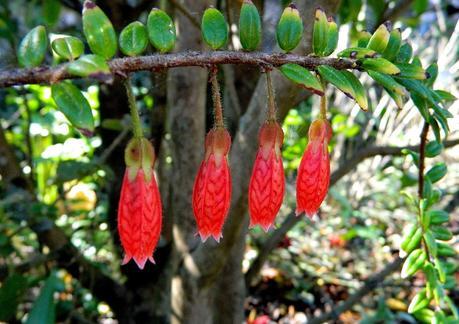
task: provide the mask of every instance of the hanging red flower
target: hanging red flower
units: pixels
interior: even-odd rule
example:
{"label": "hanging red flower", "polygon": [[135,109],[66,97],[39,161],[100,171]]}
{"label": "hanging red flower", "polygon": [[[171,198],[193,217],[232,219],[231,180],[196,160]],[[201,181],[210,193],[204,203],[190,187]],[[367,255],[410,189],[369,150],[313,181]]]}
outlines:
{"label": "hanging red flower", "polygon": [[276,121],[268,121],[260,128],[259,139],[259,146],[249,185],[249,201],[250,227],[254,227],[255,225],[259,225],[267,232],[273,225],[277,214],[282,204],[285,190],[285,180],[281,152],[284,135],[281,127]]}
{"label": "hanging red flower", "polygon": [[211,235],[218,243],[222,235],[222,227],[227,216],[230,204],[231,192],[231,177],[227,157],[231,144],[231,139],[227,130],[220,127],[212,129],[207,135],[205,142],[205,156],[204,160],[201,164],[194,184],[192,202],[194,214],[198,228],[198,232],[203,242]]}
{"label": "hanging red flower", "polygon": [[312,217],[316,213],[324,199],[328,191],[330,176],[330,166],[328,148],[328,144],[332,134],[331,126],[326,119],[318,119],[313,122],[309,129],[309,142],[303,156],[299,167],[297,181],[297,203],[296,214],[299,215],[304,212],[308,217]]}
{"label": "hanging red flower", "polygon": [[124,176],[119,203],[118,216],[118,229],[121,241],[125,254],[122,264],[126,264],[133,258],[140,269],[143,269],[147,260],[150,260],[154,264],[153,253],[160,237],[162,221],[162,209],[160,195],[153,171],[154,157],[154,151],[149,141],[144,138],[133,138],[127,146],[125,153],[125,157],[127,168]]}

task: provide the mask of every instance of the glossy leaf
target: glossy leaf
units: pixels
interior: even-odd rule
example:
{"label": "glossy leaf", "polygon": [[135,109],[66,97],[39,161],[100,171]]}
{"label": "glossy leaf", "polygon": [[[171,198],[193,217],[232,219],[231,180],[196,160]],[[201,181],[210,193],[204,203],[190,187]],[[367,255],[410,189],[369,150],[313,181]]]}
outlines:
{"label": "glossy leaf", "polygon": [[148,34],[151,44],[162,53],[169,52],[174,48],[176,40],[176,29],[173,21],[169,15],[163,11],[159,9],[153,8],[149,14],[147,24]]}
{"label": "glossy leaf", "polygon": [[436,156],[440,154],[444,148],[444,146],[440,143],[434,140],[427,143],[425,151],[426,156],[431,158]]}
{"label": "glossy leaf", "polygon": [[426,70],[426,72],[428,76],[427,80],[425,82],[427,86],[432,87],[438,75],[438,67],[437,63],[432,63]]}
{"label": "glossy leaf", "polygon": [[227,43],[228,37],[228,27],[225,19],[222,13],[218,9],[213,8],[206,9],[202,18],[201,28],[202,34],[204,40],[212,49],[216,50],[222,47]]}
{"label": "glossy leaf", "polygon": [[430,302],[430,300],[426,295],[426,290],[422,289],[419,293],[418,292],[412,300],[408,308],[408,313],[413,313],[418,311],[428,306]]}
{"label": "glossy leaf", "polygon": [[337,46],[339,33],[338,35],[338,27],[336,23],[331,16],[330,18],[329,16],[328,21],[327,42],[326,47],[324,51],[324,55],[327,56],[333,53]]}
{"label": "glossy leaf", "polygon": [[88,132],[92,132],[94,129],[94,120],[92,114],[90,105],[79,89],[70,82],[66,81],[52,85],[52,97],[60,111],[64,114],[73,126],[81,130]]}
{"label": "glossy leaf", "polygon": [[430,218],[430,223],[434,225],[437,225],[448,222],[449,220],[449,213],[443,210],[430,210],[425,213],[429,214]]}
{"label": "glossy leaf", "polygon": [[76,59],[82,55],[84,51],[84,44],[79,38],[71,36],[61,37],[53,40],[51,44],[52,48],[56,54],[65,59],[72,61]]}
{"label": "glossy leaf", "polygon": [[385,74],[370,70],[368,73],[370,77],[386,89],[387,89],[396,93],[403,96],[405,92],[404,88],[399,84],[390,76]]}
{"label": "glossy leaf", "polygon": [[362,59],[361,62],[362,67],[366,70],[370,70],[386,74],[395,75],[393,74],[398,74],[401,72],[399,68],[395,65],[389,61],[383,58],[368,58],[366,59]]}
{"label": "glossy leaf", "polygon": [[313,52],[317,55],[324,56],[328,41],[327,36],[328,38],[328,32],[329,26],[327,18],[325,12],[321,8],[317,8],[315,12],[315,18],[313,30]]}
{"label": "glossy leaf", "polygon": [[111,58],[116,54],[117,48],[117,39],[115,31],[111,22],[102,10],[90,0],[84,1],[82,17],[83,31],[91,50],[94,54],[99,55],[107,60]]}
{"label": "glossy leaf", "polygon": [[110,75],[110,69],[106,62],[104,58],[97,55],[92,54],[88,55],[84,55],[77,60],[68,64],[67,69],[70,74],[83,77],[92,76],[101,77],[99,76],[105,77]]}
{"label": "glossy leaf", "polygon": [[33,324],[37,323],[44,324],[51,324],[55,323],[55,305],[53,296],[55,291],[57,287],[57,280],[56,275],[52,273],[45,282],[45,283],[33,305],[32,309],[28,315],[27,319],[26,324]]}
{"label": "glossy leaf", "polygon": [[376,55],[380,55],[375,51],[371,49],[367,48],[357,47],[352,47],[343,50],[336,55],[339,57],[344,57],[356,59],[368,58],[372,58],[378,56]]}
{"label": "glossy leaf", "polygon": [[394,60],[399,52],[400,50],[402,38],[401,40],[401,32],[398,28],[391,31],[388,43],[385,49],[382,54],[384,58],[385,58],[390,61]]}
{"label": "glossy leaf", "polygon": [[290,80],[315,93],[322,96],[324,93],[323,87],[317,78],[308,70],[296,64],[285,64],[280,67],[282,74]]}
{"label": "glossy leaf", "polygon": [[427,75],[424,69],[423,68],[416,65],[404,63],[399,63],[401,64],[397,64],[397,67],[400,71],[398,75],[401,78],[413,79],[422,80],[426,79]]}
{"label": "glossy leaf", "polygon": [[387,46],[389,41],[390,35],[390,34],[386,25],[385,24],[381,24],[376,30],[369,40],[367,47],[376,51],[376,52],[383,53]]}
{"label": "glossy leaf", "polygon": [[438,163],[432,167],[426,174],[427,177],[434,183],[440,180],[446,175],[447,171],[447,167],[445,163]]}
{"label": "glossy leaf", "polygon": [[437,244],[433,235],[428,229],[423,235],[424,241],[430,254],[435,257],[437,256]]}
{"label": "glossy leaf", "polygon": [[448,241],[452,238],[452,234],[450,230],[447,228],[441,225],[433,225],[435,226],[431,226],[431,230],[435,238],[442,241]]}
{"label": "glossy leaf", "polygon": [[421,241],[422,235],[422,229],[419,225],[415,224],[413,224],[406,233],[401,244],[401,249],[408,254],[418,247]]}
{"label": "glossy leaf", "polygon": [[367,46],[372,35],[367,31],[363,31],[359,33],[357,47],[362,47],[360,48],[367,47]]}
{"label": "glossy leaf", "polygon": [[402,63],[408,63],[412,56],[413,52],[412,46],[408,43],[404,43],[400,48],[398,55],[397,53],[396,61]]}
{"label": "glossy leaf", "polygon": [[257,7],[253,4],[251,0],[244,0],[244,1],[241,7],[239,22],[239,35],[241,44],[243,49],[248,51],[252,51],[256,50],[259,46],[261,42],[262,35],[261,24],[261,19]]}
{"label": "glossy leaf", "polygon": [[416,249],[410,253],[408,257],[405,261],[401,272],[401,276],[402,278],[406,278],[413,275],[414,274],[423,266],[427,258],[427,256],[423,250],[421,249]]}
{"label": "glossy leaf", "polygon": [[290,52],[297,47],[302,37],[303,31],[303,23],[298,10],[293,4],[292,4],[285,8],[278,23],[276,30],[276,38],[280,48],[286,52]]}
{"label": "glossy leaf", "polygon": [[456,251],[448,244],[447,243],[437,242],[438,253],[437,251],[438,256],[449,257],[453,257],[456,255]]}
{"label": "glossy leaf", "polygon": [[20,66],[28,68],[39,66],[43,61],[45,57],[48,45],[48,38],[46,32],[45,26],[37,26],[27,33],[27,34],[22,40],[18,48],[17,56]]}
{"label": "glossy leaf", "polygon": [[141,22],[137,21],[131,23],[124,28],[121,32],[119,38],[119,43],[121,52],[126,55],[131,56],[136,56],[142,54],[146,49],[148,45],[148,36],[147,31],[144,25]]}

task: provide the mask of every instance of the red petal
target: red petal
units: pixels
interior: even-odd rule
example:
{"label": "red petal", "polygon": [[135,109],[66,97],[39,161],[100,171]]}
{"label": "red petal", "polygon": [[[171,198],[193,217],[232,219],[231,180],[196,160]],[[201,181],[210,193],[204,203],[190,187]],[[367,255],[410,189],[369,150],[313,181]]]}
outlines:
{"label": "red petal", "polygon": [[230,204],[231,188],[231,181],[230,172],[226,156],[223,156],[219,164],[217,164],[215,155],[211,154],[207,160],[202,162],[197,176],[195,182],[193,190],[193,209],[198,228],[198,232],[204,242],[209,236],[213,236],[217,243],[222,236],[222,227],[227,216]]}
{"label": "red petal", "polygon": [[122,264],[126,264],[132,258],[142,270],[147,259],[153,260],[152,256],[160,236],[162,220],[162,209],[159,191],[153,174],[151,179],[148,183],[145,178],[143,170],[139,169],[134,180],[130,181],[128,175],[128,170],[126,170],[123,181],[119,204],[118,217],[118,229],[121,241],[125,254]]}

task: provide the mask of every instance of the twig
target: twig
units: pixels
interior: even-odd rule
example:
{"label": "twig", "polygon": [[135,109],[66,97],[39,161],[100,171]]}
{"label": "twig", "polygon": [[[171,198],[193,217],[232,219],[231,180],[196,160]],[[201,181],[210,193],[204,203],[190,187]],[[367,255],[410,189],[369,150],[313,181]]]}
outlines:
{"label": "twig", "polygon": [[[295,226],[296,223],[304,218],[294,216],[294,213],[290,213],[286,218],[282,224],[268,237],[260,249],[257,258],[252,263],[249,269],[246,273],[245,278],[247,286],[251,285],[254,279],[259,272],[265,261],[271,252],[283,238],[288,231]],[[376,156],[398,156],[402,155],[404,150],[407,149],[415,151],[419,150],[419,146],[394,147],[390,146],[373,146],[371,147],[363,148],[355,153],[352,158],[347,161],[339,168],[332,173],[330,181],[330,186],[332,186],[364,160]],[[459,139],[455,139],[454,140],[444,141],[444,148],[452,147],[459,144]]]}
{"label": "twig", "polygon": [[423,199],[424,184],[424,180],[425,158],[425,149],[427,141],[427,137],[429,129],[429,124],[425,121],[422,129],[420,137],[419,154],[419,162],[418,183],[418,195],[419,199]]}
{"label": "twig", "polygon": [[223,113],[219,83],[217,78],[218,70],[217,66],[212,66],[210,69],[210,79],[212,90],[212,95],[214,110],[214,127],[219,128],[224,128]]}
{"label": "twig", "polygon": [[361,301],[363,297],[372,291],[380,284],[384,281],[385,278],[395,271],[399,269],[402,264],[404,259],[397,257],[394,261],[390,263],[384,268],[379,272],[365,280],[362,286],[356,292],[351,295],[344,301],[340,303],[333,307],[330,311],[319,316],[311,319],[307,324],[317,324],[321,323],[338,318],[339,315],[346,311],[350,309],[357,303]]}
{"label": "twig", "polygon": [[[127,75],[131,72],[144,71],[151,71],[155,69],[194,66],[205,67],[222,64],[272,66],[276,67],[288,63],[296,63],[313,71],[318,65],[328,65],[338,69],[358,69],[357,63],[353,60],[349,59],[327,58],[304,56],[292,54],[253,52],[226,51],[204,52],[188,51],[190,52],[173,53],[169,54],[155,54],[147,56],[118,58],[111,60],[109,64],[112,73],[118,75]],[[78,78],[69,74],[65,69],[65,65],[62,64],[55,67],[49,67],[45,66],[29,69],[13,69],[0,71],[0,88],[17,85],[32,84],[48,84],[66,79]]]}

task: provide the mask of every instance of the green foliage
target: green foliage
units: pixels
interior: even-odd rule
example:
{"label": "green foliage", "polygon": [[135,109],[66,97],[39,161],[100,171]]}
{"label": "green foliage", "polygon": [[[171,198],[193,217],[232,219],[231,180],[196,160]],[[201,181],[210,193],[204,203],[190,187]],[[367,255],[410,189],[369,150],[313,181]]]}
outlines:
{"label": "green foliage", "polygon": [[13,273],[2,284],[0,291],[0,305],[3,305],[0,308],[0,321],[4,321],[7,322],[13,319],[17,310],[19,304],[28,287],[28,283],[26,277],[19,274]]}
{"label": "green foliage", "polygon": [[239,35],[242,48],[248,51],[252,51],[256,50],[259,46],[261,42],[262,35],[261,28],[261,19],[258,10],[254,4],[249,0],[244,0],[244,1],[241,7],[239,21]]}
{"label": "green foliage", "polygon": [[18,54],[18,60],[20,65],[29,68],[39,66],[43,61],[45,57],[48,44],[48,36],[47,38],[46,30],[44,26],[37,26],[30,31],[22,40],[19,46],[17,56]]}
{"label": "green foliage", "polygon": [[155,8],[151,10],[148,16],[147,26],[148,32],[148,36],[152,45],[162,53],[169,52],[174,48],[176,39],[176,31],[175,26],[172,20],[164,11]]}
{"label": "green foliage", "polygon": [[76,59],[81,56],[84,52],[84,46],[82,42],[79,38],[71,36],[66,36],[64,37],[60,37],[52,41],[51,46],[55,53],[64,59],[72,61]]}
{"label": "green foliage", "polygon": [[222,13],[218,10],[214,8],[209,8],[205,10],[202,18],[201,27],[202,35],[204,40],[212,49],[216,50],[221,48],[226,45],[228,38],[228,27],[225,19]]}
{"label": "green foliage", "polygon": [[51,324],[55,323],[55,312],[54,293],[58,287],[58,280],[55,274],[53,272],[45,282],[45,283],[38,297],[35,301],[32,309],[28,316],[26,323],[29,324],[41,323],[46,324]]}
{"label": "green foliage", "polygon": [[117,39],[115,31],[111,22],[102,10],[90,0],[86,0],[83,6],[82,21],[84,34],[91,50],[95,54],[107,59],[113,58],[117,51]]}
{"label": "green foliage", "polygon": [[71,74],[77,76],[86,77],[91,76],[100,78],[107,77],[110,73],[110,69],[106,62],[104,58],[97,55],[92,54],[88,55],[83,55],[77,60],[68,64],[67,71]]}
{"label": "green foliage", "polygon": [[324,95],[324,89],[319,81],[311,72],[304,68],[296,64],[285,64],[280,67],[280,70],[285,77],[308,90],[309,90],[319,95]]}
{"label": "green foliage", "polygon": [[148,45],[148,36],[147,31],[144,25],[140,22],[136,21],[131,23],[124,28],[120,34],[119,39],[119,43],[121,52],[126,55],[131,56],[136,56],[142,54],[146,49]]}
{"label": "green foliage", "polygon": [[297,47],[302,37],[303,31],[303,23],[298,10],[292,3],[291,5],[285,8],[277,25],[276,30],[276,36],[277,42],[280,48],[286,52],[290,52]]}

